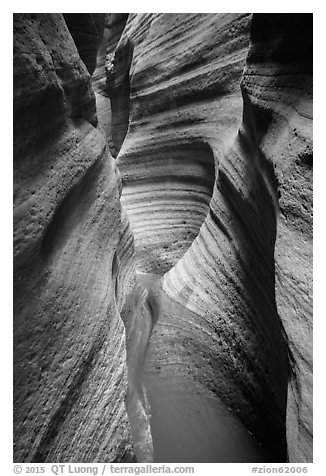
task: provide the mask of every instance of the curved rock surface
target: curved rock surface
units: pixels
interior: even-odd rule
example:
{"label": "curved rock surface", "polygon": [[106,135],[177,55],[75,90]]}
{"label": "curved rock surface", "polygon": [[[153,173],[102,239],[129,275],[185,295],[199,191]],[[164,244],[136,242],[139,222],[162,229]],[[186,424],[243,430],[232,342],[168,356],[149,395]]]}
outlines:
{"label": "curved rock surface", "polygon": [[[136,14],[75,14],[26,14],[14,14],[14,459],[18,462],[126,462],[159,460],[156,429],[151,433],[146,385],[155,420],[159,418],[160,402],[152,400],[162,385],[167,392],[174,386],[200,390],[202,401],[212,404],[209,415],[214,416],[220,404],[240,426],[242,431],[233,433],[249,447],[236,460],[312,462],[312,272],[312,14]],[[198,456],[216,458],[214,446]],[[188,398],[185,407],[198,408]],[[173,414],[164,422],[166,431]],[[207,432],[216,437],[214,427]]]}
{"label": "curved rock surface", "polygon": [[108,78],[113,98],[125,95],[125,103],[130,103],[130,121],[129,116],[129,106],[124,108],[122,98],[118,114],[113,110],[112,127],[115,146],[118,151],[127,129],[128,133],[118,157],[119,168],[122,172],[124,185],[122,203],[127,211],[135,234],[136,258],[140,270],[144,272],[165,272],[173,267],[196,237],[208,211],[208,206],[213,190],[215,171],[214,163],[223,147],[222,138],[234,132],[241,113],[241,99],[239,85],[248,44],[249,15],[173,14],[140,14],[130,15],[124,32],[118,45],[114,61],[116,74]]}
{"label": "curved rock surface", "polygon": [[121,270],[117,280],[117,261],[126,262],[131,234],[122,217],[120,203],[121,181],[114,161],[110,155],[104,135],[96,127],[95,99],[90,84],[90,78],[61,14],[14,14],[14,20],[14,340],[14,460],[21,462],[52,462],[57,461],[84,462],[129,461],[134,460],[130,427],[124,402],[127,389],[125,331],[120,312],[126,300],[121,289],[127,289],[132,272],[131,264]]}
{"label": "curved rock surface", "polygon": [[298,14],[152,14],[130,14],[115,54],[114,69],[108,67],[108,83],[112,100],[119,101],[119,108],[112,110],[112,133],[123,181],[122,203],[128,214],[135,237],[135,257],[138,270],[163,275],[163,299],[167,310],[155,328],[150,343],[150,358],[147,362],[148,369],[163,375],[190,376],[224,401],[270,453],[272,461],[312,461],[311,376],[311,116],[312,96],[311,51],[312,35],[311,16]]}
{"label": "curved rock surface", "polygon": [[288,391],[287,422],[288,450],[290,460],[302,462],[312,461],[312,204],[312,172],[313,158],[312,135],[312,106],[313,102],[312,63],[313,52],[312,41],[312,14],[265,15],[254,15],[251,30],[251,46],[243,81],[243,86],[249,97],[252,106],[259,146],[264,155],[273,163],[278,184],[279,202],[280,209],[278,218],[275,248],[275,289],[277,308],[289,341],[288,343],[291,354],[292,373]]}
{"label": "curved rock surface", "polygon": [[108,87],[106,83],[106,72],[105,74],[106,63],[113,69],[114,54],[115,50],[125,26],[129,14],[116,14],[112,13],[105,16],[105,23],[102,41],[98,49],[96,69],[92,77],[92,83],[96,99],[97,114],[100,128],[102,128],[107,137],[111,154],[116,158],[116,153],[112,137],[111,116],[112,115]]}
{"label": "curved rock surface", "polygon": [[101,42],[104,30],[105,22],[105,14],[97,13],[64,13],[63,16],[77,48],[79,53],[80,57],[86,66],[89,73],[93,75],[96,65],[97,52]]}

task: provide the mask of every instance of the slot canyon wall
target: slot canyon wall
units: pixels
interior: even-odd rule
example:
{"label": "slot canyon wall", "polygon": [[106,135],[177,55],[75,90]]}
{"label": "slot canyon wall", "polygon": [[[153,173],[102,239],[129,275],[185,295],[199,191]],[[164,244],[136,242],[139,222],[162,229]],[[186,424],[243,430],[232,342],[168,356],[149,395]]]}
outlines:
{"label": "slot canyon wall", "polygon": [[182,376],[188,374],[221,398],[271,452],[280,461],[288,456],[292,461],[310,461],[312,456],[311,373],[312,312],[311,300],[312,160],[312,15],[232,14],[130,14],[112,64],[107,65],[108,84],[112,97],[119,97],[120,107],[112,118],[112,135],[124,184],[121,203],[128,213],[134,234],[136,267],[141,272],[163,275],[163,299],[168,299],[167,311],[157,324],[150,341],[150,351],[161,374]]}
{"label": "slot canyon wall", "polygon": [[[97,127],[95,100],[89,73],[81,59],[62,14],[14,14],[14,460],[29,462],[69,461],[73,462],[134,461],[131,432],[124,401],[127,388],[125,330],[120,314],[122,290],[128,288],[132,267],[131,260],[120,274],[120,287],[115,286],[120,263],[128,256],[132,236],[122,216],[120,202],[121,181],[115,162],[109,153],[105,136]],[[90,28],[94,33],[91,50],[86,56],[94,67],[96,56],[97,32]]]}
{"label": "slot canyon wall", "polygon": [[[220,399],[242,422],[269,453],[272,461],[312,462],[312,14],[88,14],[14,14],[14,457],[15,461],[151,461],[152,453],[148,405],[142,384],[135,379],[137,366],[145,365],[145,374],[193,378],[207,395]],[[159,298],[136,277],[155,274],[160,284]],[[160,315],[150,337],[152,314]]]}

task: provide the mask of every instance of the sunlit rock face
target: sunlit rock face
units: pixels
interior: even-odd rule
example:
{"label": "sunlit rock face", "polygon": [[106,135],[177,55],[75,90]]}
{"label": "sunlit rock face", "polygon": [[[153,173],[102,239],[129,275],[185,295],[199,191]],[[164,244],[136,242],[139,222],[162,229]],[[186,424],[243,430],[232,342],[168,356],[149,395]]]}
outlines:
{"label": "sunlit rock face", "polygon": [[130,14],[114,56],[107,66],[107,80],[111,98],[120,103],[112,115],[112,136],[123,181],[122,203],[128,215],[135,237],[135,257],[138,270],[162,275],[164,311],[154,330],[150,342],[148,368],[163,375],[190,376],[206,388],[207,392],[218,396],[268,450],[274,461],[311,461],[311,186],[312,173],[311,114],[312,96],[311,51],[312,31],[310,15],[180,14]]}
{"label": "sunlit rock face", "polygon": [[[121,181],[114,161],[109,153],[105,136],[98,130],[94,96],[90,84],[90,76],[80,57],[62,14],[14,14],[14,419],[14,460],[24,462],[83,462],[132,461],[133,457],[130,428],[124,402],[127,389],[125,331],[120,312],[124,304],[124,294],[133,273],[129,263],[131,234],[122,217],[120,202]],[[126,264],[117,277],[117,265],[120,261]]]}

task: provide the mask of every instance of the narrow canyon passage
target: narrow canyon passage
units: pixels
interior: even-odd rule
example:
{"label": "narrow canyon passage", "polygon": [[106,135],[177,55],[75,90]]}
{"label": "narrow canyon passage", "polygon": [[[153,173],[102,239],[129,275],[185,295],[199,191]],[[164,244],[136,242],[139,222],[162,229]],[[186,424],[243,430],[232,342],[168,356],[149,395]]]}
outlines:
{"label": "narrow canyon passage", "polygon": [[[227,100],[228,107],[238,100],[237,114],[232,109],[224,114],[231,118],[220,132],[220,144],[218,148],[214,132],[210,139],[193,132],[198,121],[190,119],[180,125],[178,115],[194,113],[191,105],[183,104],[158,116],[165,125],[156,124],[155,120],[137,126],[137,107],[112,109],[112,137],[117,152],[116,161],[122,180],[121,206],[128,218],[133,237],[134,249],[133,258],[138,284],[129,297],[133,311],[131,337],[127,341],[128,381],[127,410],[131,426],[136,457],[138,462],[252,462],[283,461],[285,457],[284,434],[278,442],[278,435],[284,431],[284,420],[278,419],[285,407],[282,401],[280,412],[264,367],[270,365],[262,354],[256,330],[252,331],[242,314],[250,316],[251,312],[242,302],[247,291],[245,283],[240,280],[233,288],[233,278],[229,282],[222,311],[216,303],[225,289],[224,267],[238,279],[239,265],[237,237],[232,237],[219,217],[233,212],[227,208],[217,216],[215,207],[225,204],[224,196],[212,201],[217,192],[218,174],[225,136],[237,133],[236,118],[241,108],[241,95],[238,89],[234,100]],[[130,62],[134,51],[127,38],[126,43],[120,42],[111,68],[110,85],[117,85],[113,100],[118,103],[120,96],[129,104],[134,105],[131,89],[122,86],[130,81]],[[204,306],[197,314],[186,300],[200,288],[185,285],[182,290],[182,281],[190,270],[199,274],[203,269],[208,271],[204,279],[212,291],[203,295]],[[180,270],[180,262],[189,269],[180,272],[181,280],[173,279],[175,269]],[[259,353],[263,361],[253,370],[252,363]],[[246,332],[251,345],[243,346],[242,339]],[[161,290],[167,276],[169,295]],[[209,240],[208,256],[204,256],[206,244],[202,240]],[[265,444],[266,451],[252,434],[257,435],[260,430],[259,441]],[[227,236],[227,242],[220,255],[219,248]],[[206,265],[211,259],[213,276]],[[177,124],[171,138],[170,125]],[[250,305],[256,306],[255,292]],[[188,253],[195,241],[195,252]],[[202,108],[199,103],[197,115],[202,114]],[[100,109],[102,104],[99,96],[97,102]],[[285,394],[282,383],[281,398]],[[178,303],[174,301],[172,295],[177,296]],[[224,251],[229,250],[229,256],[224,255]],[[142,293],[142,286],[149,292]],[[156,306],[153,317],[153,301]],[[221,229],[225,236],[219,237]],[[232,223],[237,221],[232,214]],[[265,431],[265,422],[270,429]],[[212,299],[214,305],[207,304]]]}
{"label": "narrow canyon passage", "polygon": [[[137,324],[138,337],[128,351],[130,394],[126,402],[135,440],[134,442],[140,456],[145,459],[150,456],[149,446],[153,445],[153,462],[186,462],[190,463],[209,462],[270,462],[274,460],[247,430],[241,421],[229,411],[216,395],[209,394],[192,372],[193,366],[185,364],[185,371],[175,370],[173,358],[177,359],[178,353],[173,357],[173,345],[170,340],[164,341],[164,328],[169,326],[169,319],[178,321],[178,316],[173,316],[174,312],[180,313],[180,308],[161,290],[162,278],[158,275],[138,273],[139,285],[147,288],[150,305],[137,316],[142,315]],[[148,310],[151,310],[153,319],[153,330],[150,336],[149,322],[150,316]],[[149,417],[141,410],[146,407]],[[166,355],[172,354],[172,362]],[[148,434],[150,430],[152,443]],[[185,317],[188,311],[184,309]],[[151,428],[145,428],[148,423]]]}
{"label": "narrow canyon passage", "polygon": [[312,463],[312,203],[313,144],[312,139],[312,14],[220,13],[20,13],[13,16],[13,85],[14,269],[13,456],[16,463],[255,462]]}
{"label": "narrow canyon passage", "polygon": [[[131,312],[124,320],[127,336],[128,389],[126,403],[137,461],[176,462],[253,462],[284,461],[286,457],[285,422],[287,372],[286,349],[274,301],[274,269],[272,237],[275,233],[274,212],[268,190],[274,195],[273,170],[264,183],[261,179],[261,164],[252,162],[256,154],[255,119],[250,98],[241,91],[237,82],[243,74],[247,48],[240,40],[243,34],[247,39],[248,19],[244,16],[218,16],[222,39],[229,28],[223,29],[230,22],[237,27],[232,33],[240,42],[227,46],[227,65],[232,51],[232,68],[225,73],[230,83],[226,89],[223,66],[217,77],[212,76],[212,85],[194,82],[189,91],[182,88],[191,79],[188,73],[197,68],[197,55],[208,48],[210,40],[203,33],[201,21],[212,21],[203,15],[199,23],[199,50],[186,60],[187,66],[180,71],[173,62],[170,74],[181,99],[173,97],[169,86],[156,96],[156,91],[148,88],[147,73],[154,67],[156,81],[168,81],[160,69],[160,56],[142,53],[143,38],[134,37],[126,17],[112,17],[104,34],[93,79],[99,124],[105,134],[122,179],[121,206],[132,235],[132,258],[136,279],[127,293]],[[142,18],[153,36],[159,38],[173,17],[162,17],[153,22],[149,15]],[[246,139],[238,131],[243,98],[247,98],[243,124]],[[247,263],[264,255],[264,262],[247,271]],[[195,19],[183,17],[176,27]],[[230,148],[228,137],[237,137]],[[212,58],[205,67],[214,68]],[[119,291],[125,284],[119,279]]]}
{"label": "narrow canyon passage", "polygon": [[[154,450],[154,462],[222,463],[239,462],[268,462],[272,461],[268,454],[248,432],[240,421],[230,413],[226,409],[222,402],[215,397],[209,397],[193,380],[177,375],[162,375],[148,372],[145,376],[145,384],[148,394],[151,412],[151,427]],[[149,353],[148,359],[152,358]]]}

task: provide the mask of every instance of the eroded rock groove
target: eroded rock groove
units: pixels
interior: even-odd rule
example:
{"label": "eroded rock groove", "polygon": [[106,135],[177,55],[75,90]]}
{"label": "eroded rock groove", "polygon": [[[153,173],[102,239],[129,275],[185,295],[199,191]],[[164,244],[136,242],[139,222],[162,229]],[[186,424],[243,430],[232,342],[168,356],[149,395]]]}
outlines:
{"label": "eroded rock groove", "polygon": [[[308,14],[14,14],[14,460],[20,462],[146,462],[270,461],[312,462],[312,15]],[[224,442],[218,430],[223,426]]]}

